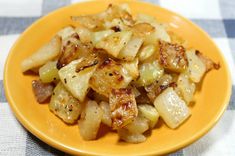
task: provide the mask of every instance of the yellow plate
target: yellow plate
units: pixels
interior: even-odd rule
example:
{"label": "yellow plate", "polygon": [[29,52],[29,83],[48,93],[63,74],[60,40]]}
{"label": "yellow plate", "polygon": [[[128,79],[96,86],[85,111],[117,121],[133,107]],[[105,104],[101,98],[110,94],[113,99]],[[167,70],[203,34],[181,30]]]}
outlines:
{"label": "yellow plate", "polygon": [[[11,50],[5,65],[4,82],[4,86],[6,91],[6,95],[11,107],[19,121],[32,133],[43,141],[52,146],[63,151],[73,154],[113,155],[137,155],[160,154],[168,153],[179,149],[190,144],[208,132],[221,116],[225,110],[230,98],[231,90],[231,80],[227,65],[221,53],[214,43],[206,33],[188,20],[176,14],[162,8],[147,3],[141,2],[122,0],[118,1],[101,0],[97,1],[92,1],[71,5],[58,10],[42,18],[30,26],[20,37],[14,45]],[[189,41],[190,45],[201,51],[214,60],[220,62],[221,68],[217,71],[215,70],[206,75],[201,86],[201,90],[196,95],[196,101],[195,105],[191,107],[192,115],[182,126],[175,130],[168,129],[161,121],[148,138],[146,142],[138,144],[131,144],[120,142],[117,134],[103,130],[100,134],[100,139],[93,141],[83,141],[79,134],[78,126],[69,126],[65,124],[53,114],[49,110],[47,105],[37,103],[32,92],[31,85],[31,81],[37,77],[30,75],[23,75],[20,70],[20,65],[23,59],[35,52],[40,46],[49,41],[52,36],[59,30],[65,26],[73,24],[69,17],[72,15],[82,15],[96,13],[104,10],[110,2],[115,3],[128,3],[134,14],[139,13],[143,13],[154,16],[161,22],[170,23],[170,29],[180,35],[185,39]]]}

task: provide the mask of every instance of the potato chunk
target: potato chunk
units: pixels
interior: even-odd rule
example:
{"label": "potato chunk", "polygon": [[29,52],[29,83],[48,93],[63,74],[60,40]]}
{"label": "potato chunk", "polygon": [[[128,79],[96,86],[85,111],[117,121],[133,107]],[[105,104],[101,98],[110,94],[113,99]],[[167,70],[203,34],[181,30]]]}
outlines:
{"label": "potato chunk", "polygon": [[121,88],[123,89],[113,89],[109,97],[110,108],[111,110],[112,128],[114,129],[118,129],[123,127],[129,123],[133,121],[134,118],[137,117],[138,113],[138,111],[135,99],[135,95],[133,94],[132,89],[127,89]]}
{"label": "potato chunk", "polygon": [[92,33],[92,42],[94,45],[106,37],[112,34],[113,33],[115,32],[112,30],[102,30],[104,31],[99,31]]}
{"label": "potato chunk", "polygon": [[82,104],[68,92],[61,82],[57,84],[57,85],[53,92],[49,105],[49,109],[56,115],[60,118],[65,122],[71,124],[76,122],[81,113],[82,108]]}
{"label": "potato chunk", "polygon": [[174,72],[181,72],[185,70],[188,64],[187,58],[185,52],[185,48],[182,46],[181,45],[168,43],[168,42],[161,41],[159,42],[160,50],[160,56],[159,60],[161,65],[165,68]]}
{"label": "potato chunk", "polygon": [[[96,60],[94,57],[94,63],[90,65],[81,67],[81,65],[78,70],[77,67],[80,64],[88,64],[83,62],[87,60],[82,58],[81,59],[72,61],[72,62],[60,69],[58,73],[60,78],[60,79],[67,89],[71,92],[73,96],[77,98],[81,101],[83,101],[84,100],[89,88],[89,80],[92,75],[94,72],[97,66]],[[90,59],[89,61],[91,61]]]}
{"label": "potato chunk", "polygon": [[209,58],[205,56],[200,52],[197,50],[196,49],[195,53],[201,60],[205,65],[206,67],[206,72],[210,71],[210,70],[214,69],[218,70],[220,67],[219,63],[216,63]]}
{"label": "potato chunk", "polygon": [[206,71],[206,66],[200,58],[196,55],[194,50],[190,50],[192,51],[187,51],[186,54],[189,62],[188,71],[189,77],[192,81],[196,83],[200,82],[201,78],[202,78]]}
{"label": "potato chunk", "polygon": [[139,24],[135,24],[131,29],[133,33],[133,36],[137,37],[144,38],[148,35],[149,35],[155,31],[155,28],[148,23],[137,23]]}
{"label": "potato chunk", "polygon": [[126,125],[125,128],[126,129],[130,132],[136,134],[141,134],[148,130],[149,128],[149,122],[146,118],[139,116],[135,118],[134,121]]}
{"label": "potato chunk", "polygon": [[92,52],[93,52],[93,45],[90,43],[81,43],[80,39],[79,41],[79,37],[76,33],[68,38],[66,38],[63,42],[62,52],[61,53],[58,60],[57,64],[57,68],[59,69],[70,63],[70,62],[79,58],[86,57]]}
{"label": "potato chunk", "polygon": [[141,86],[145,86],[150,84],[157,80],[162,76],[164,71],[162,67],[159,65],[158,61],[151,61],[153,62],[141,64],[139,67],[140,76],[138,80],[136,81],[137,85]]}
{"label": "potato chunk", "polygon": [[137,79],[139,75],[138,64],[139,63],[138,59],[136,59],[130,62],[122,62],[123,67],[126,71],[127,69],[127,74],[134,80],[136,80]]}
{"label": "potato chunk", "polygon": [[92,89],[96,91],[96,92],[105,96],[108,97],[112,89],[124,88],[128,86],[129,82],[131,81],[131,77],[129,75],[128,71],[125,69],[123,69],[123,66],[112,59],[111,58],[107,58],[101,63],[92,76],[89,82]]}
{"label": "potato chunk", "polygon": [[48,43],[43,46],[38,50],[30,56],[28,58],[24,59],[21,65],[21,69],[23,73],[24,72],[31,69],[39,67],[43,65],[49,61],[53,60],[55,58],[59,55],[61,48],[61,38],[58,36],[54,36],[49,43]]}
{"label": "potato chunk", "polygon": [[139,115],[140,116],[144,117],[150,121],[149,124],[150,128],[154,128],[157,122],[159,117],[159,113],[157,112],[156,108],[151,105],[147,104],[140,104],[142,105],[138,105]]}
{"label": "potato chunk", "polygon": [[136,58],[135,57],[137,54],[143,42],[143,39],[141,38],[134,37],[132,38],[131,38],[129,42],[127,44],[120,52],[118,56],[118,58],[123,59],[121,60],[132,61]]}
{"label": "potato chunk", "polygon": [[180,92],[183,97],[183,98],[186,102],[188,105],[192,100],[193,102],[193,96],[196,89],[196,87],[195,83],[192,82],[189,78],[187,74],[183,73],[182,72],[179,76],[177,83],[177,87],[179,88]]}
{"label": "potato chunk", "polygon": [[79,38],[82,43],[87,43],[91,41],[92,39],[92,33],[89,29],[82,26],[77,26],[79,27],[76,27],[74,31],[78,34]]}
{"label": "potato chunk", "polygon": [[39,75],[40,79],[43,83],[47,83],[57,80],[59,80],[58,70],[56,66],[57,62],[58,61],[51,61],[49,62],[48,62],[39,69]]}
{"label": "potato chunk", "polygon": [[81,135],[83,139],[87,140],[91,140],[96,139],[97,134],[99,129],[103,114],[103,112],[96,102],[94,101],[88,101],[86,104],[85,108],[82,113],[81,118],[79,121],[79,125],[80,135]]}
{"label": "potato chunk", "polygon": [[101,110],[102,108],[103,114],[102,119],[102,123],[106,124],[107,126],[111,127],[112,122],[111,118],[111,114],[110,107],[109,103],[108,103],[104,101],[102,101],[101,103],[100,101],[100,105],[99,103]]}
{"label": "potato chunk", "polygon": [[147,93],[147,95],[151,101],[152,102],[154,102],[155,98],[163,91],[167,88],[170,87],[175,87],[176,85],[176,83],[171,79],[173,79],[171,75],[167,74],[166,74],[162,76],[159,80],[154,82],[151,84],[147,86],[145,86],[145,89]]}
{"label": "potato chunk", "polygon": [[108,36],[102,40],[100,41],[96,44],[96,48],[100,49],[104,49],[105,50],[111,55],[115,57],[117,57],[122,48],[126,45],[131,38],[132,34],[130,31],[124,31],[120,32],[116,32]]}
{"label": "potato chunk", "polygon": [[180,98],[175,92],[172,87],[170,87],[165,90],[156,98],[154,102],[154,106],[155,106],[160,115],[168,126],[173,129],[176,128],[186,120],[191,114],[189,109],[184,101],[180,99]]}
{"label": "potato chunk", "polygon": [[61,37],[62,39],[63,40],[64,40],[70,36],[76,33],[73,27],[72,26],[68,26],[66,27],[65,27],[58,32],[57,31],[57,35]]}
{"label": "potato chunk", "polygon": [[121,139],[127,142],[132,143],[140,143],[146,141],[146,137],[142,134],[136,133],[132,133],[130,132],[126,129],[119,129],[118,132],[118,134],[120,138]]}
{"label": "potato chunk", "polygon": [[140,51],[138,55],[138,57],[141,62],[149,58],[153,55],[156,50],[156,46],[152,44],[148,44],[150,45],[147,45],[140,49]]}

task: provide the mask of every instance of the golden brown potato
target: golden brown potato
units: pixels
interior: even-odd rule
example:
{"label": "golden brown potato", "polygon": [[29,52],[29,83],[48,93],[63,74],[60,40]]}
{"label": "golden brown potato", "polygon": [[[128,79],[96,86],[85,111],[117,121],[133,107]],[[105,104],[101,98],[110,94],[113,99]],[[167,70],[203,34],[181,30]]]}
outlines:
{"label": "golden brown potato", "polygon": [[114,129],[118,129],[123,127],[129,123],[132,122],[135,117],[137,117],[138,113],[137,104],[136,106],[135,96],[132,91],[132,89],[122,88],[120,89],[112,89],[112,91],[109,97],[109,101],[111,113],[112,124],[112,128]]}
{"label": "golden brown potato", "polygon": [[148,23],[137,23],[139,24],[135,24],[131,29],[132,33],[133,31],[133,36],[141,38],[145,38],[148,34],[149,35],[154,32],[155,28],[151,25]]}
{"label": "golden brown potato", "polygon": [[93,45],[90,43],[81,43],[80,39],[79,41],[79,36],[76,34],[68,38],[64,41],[64,44],[62,48],[62,51],[59,57],[57,64],[57,68],[59,69],[70,63],[70,62],[79,58],[85,57],[89,55],[90,55],[91,52],[93,52]]}
{"label": "golden brown potato", "polygon": [[91,77],[89,82],[92,89],[98,93],[108,97],[112,89],[124,88],[127,87],[130,81],[128,80],[127,82],[125,79],[124,74],[122,74],[122,65],[116,62],[112,59],[110,58],[106,58],[99,66]]}
{"label": "golden brown potato", "polygon": [[181,72],[185,70],[186,69],[188,65],[188,61],[185,53],[185,49],[183,46],[176,44],[172,44],[167,42],[161,41],[159,41],[160,51],[160,56],[159,60],[161,65],[165,68],[174,72]]}

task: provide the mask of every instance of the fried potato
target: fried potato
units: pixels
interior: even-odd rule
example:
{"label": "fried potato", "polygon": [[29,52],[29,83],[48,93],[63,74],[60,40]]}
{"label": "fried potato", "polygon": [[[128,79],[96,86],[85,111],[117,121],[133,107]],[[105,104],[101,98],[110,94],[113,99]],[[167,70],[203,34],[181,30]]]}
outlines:
{"label": "fried potato", "polygon": [[159,42],[160,50],[160,56],[159,60],[161,65],[165,68],[174,72],[184,72],[188,65],[188,61],[186,55],[185,48],[182,46],[181,45],[168,43],[168,42],[161,41]]}
{"label": "fried potato", "polygon": [[102,122],[103,123],[110,127],[111,127],[112,122],[111,118],[111,114],[110,107],[109,103],[105,102],[106,101],[101,101],[99,105],[102,111],[103,111]]}
{"label": "fried potato", "polygon": [[130,31],[124,31],[120,32],[116,32],[106,37],[97,43],[95,47],[99,49],[103,49],[107,51],[107,53],[115,57],[117,57],[122,48],[128,43],[131,38],[132,34]]}
{"label": "fried potato", "polygon": [[44,45],[38,50],[30,56],[22,61],[21,65],[21,69],[23,73],[24,72],[31,69],[39,67],[43,65],[49,61],[53,60],[55,58],[60,54],[61,44],[61,38],[58,36],[54,36],[50,41],[50,42]]}
{"label": "fried potato", "polygon": [[147,104],[140,104],[142,105],[138,105],[139,115],[140,116],[145,118],[149,120],[149,126],[150,128],[154,128],[156,124],[157,123],[159,118],[159,114],[154,106]]}
{"label": "fried potato", "polygon": [[132,38],[131,38],[129,42],[127,44],[120,52],[118,55],[118,59],[119,58],[123,60],[129,61],[133,61],[135,58],[135,57],[137,54],[143,42],[143,39],[141,38],[134,37]]}
{"label": "fried potato", "polygon": [[181,73],[179,76],[177,83],[177,89],[178,87],[180,91],[182,96],[183,96],[183,98],[188,105],[192,100],[193,102],[193,96],[196,89],[196,87],[195,83],[194,83],[190,80],[188,75],[184,73]]}
{"label": "fried potato", "polygon": [[136,82],[137,85],[140,86],[146,86],[150,84],[159,79],[163,75],[164,69],[159,65],[158,61],[154,61],[150,63],[145,63],[140,65],[139,68],[140,76],[138,80]]}
{"label": "fried potato", "polygon": [[139,116],[135,118],[134,121],[126,125],[125,128],[126,129],[130,132],[136,134],[141,134],[148,130],[149,128],[149,121],[144,117]]}
{"label": "fried potato", "polygon": [[74,31],[78,34],[79,38],[82,43],[86,43],[91,42],[92,38],[92,30],[91,32],[88,28],[80,26],[79,26],[77,27],[76,27]]}
{"label": "fried potato", "polygon": [[136,103],[134,93],[133,95],[132,89],[122,88],[120,89],[113,89],[109,97],[109,101],[111,113],[112,124],[112,128],[114,129],[118,129],[123,127],[132,122],[138,114],[138,111]]}
{"label": "fried potato", "polygon": [[65,88],[61,82],[59,83],[58,83],[53,92],[49,105],[49,109],[56,115],[60,118],[66,123],[72,124],[76,122],[81,113],[83,105],[75,98],[73,97],[69,91]]}
{"label": "fried potato", "polygon": [[81,115],[81,117],[79,121],[79,128],[80,134],[84,140],[92,140],[96,139],[97,134],[100,126],[101,120],[102,122],[103,112],[99,106],[95,101],[88,101],[85,105],[85,107]]}
{"label": "fried potato", "polygon": [[107,97],[108,97],[111,92],[112,89],[116,89],[123,88],[127,87],[131,80],[131,78],[129,75],[128,71],[125,69],[123,69],[123,66],[119,63],[115,62],[113,59],[109,58],[106,58],[99,66],[91,77],[89,83],[92,89],[98,93]]}
{"label": "fried potato", "polygon": [[85,67],[85,66],[79,68],[79,71],[77,70],[77,66],[84,61],[86,61],[85,59],[81,58],[82,59],[72,61],[72,62],[67,65],[59,70],[58,74],[59,74],[60,79],[66,88],[70,91],[73,96],[77,98],[81,101],[85,101],[84,100],[89,89],[89,80],[92,75],[94,72],[97,66],[96,60],[94,57],[94,62],[92,65],[88,66]]}
{"label": "fried potato", "polygon": [[72,26],[69,26],[65,27],[58,32],[57,33],[58,37],[59,35],[63,41],[64,40],[74,34],[76,34],[76,32]]}
{"label": "fried potato", "polygon": [[39,69],[39,74],[40,80],[44,83],[48,83],[50,82],[59,80],[59,78],[57,66],[57,61],[50,61],[48,62],[40,68]]}
{"label": "fried potato", "polygon": [[135,134],[130,132],[126,129],[118,129],[118,134],[120,138],[121,139],[125,141],[125,142],[134,143],[140,143],[146,141],[146,137],[142,134]]}
{"label": "fried potato", "polygon": [[187,58],[189,63],[187,71],[190,79],[194,82],[196,83],[200,82],[201,78],[202,78],[206,71],[206,66],[202,60],[197,56],[194,50],[189,50],[191,51],[187,51],[186,54]]}
{"label": "fried potato", "polygon": [[165,90],[155,99],[154,104],[154,105],[159,113],[159,114],[163,119],[168,126],[173,129],[176,128],[186,120],[191,114],[189,109],[186,104],[175,92],[172,87],[170,87]]}

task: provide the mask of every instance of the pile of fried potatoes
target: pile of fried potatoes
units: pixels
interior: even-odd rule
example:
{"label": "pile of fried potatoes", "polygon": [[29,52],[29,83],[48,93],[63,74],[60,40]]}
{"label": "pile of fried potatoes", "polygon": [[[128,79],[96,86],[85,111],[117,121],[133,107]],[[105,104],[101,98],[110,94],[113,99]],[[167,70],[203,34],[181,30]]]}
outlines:
{"label": "pile of fried potatoes", "polygon": [[156,126],[159,118],[162,118],[168,127],[174,129],[184,122],[191,114],[188,105],[194,100],[193,97],[196,89],[196,85],[201,81],[206,72],[212,69],[219,69],[220,66],[197,50],[188,48],[186,41],[172,32],[168,31],[167,26],[159,23],[155,18],[144,14],[139,14],[134,17],[131,14],[129,6],[125,4],[119,6],[110,4],[105,11],[97,14],[91,15],[71,17],[71,23],[76,23],[77,27],[69,26],[62,29],[46,44],[33,54],[24,60],[21,65],[22,73],[30,70],[39,74],[39,80],[32,81],[32,87],[36,98],[39,103],[45,103],[49,100],[49,109],[62,120],[68,124],[73,124],[78,123],[81,136],[86,140],[92,140],[97,138],[97,133],[101,124],[106,125],[117,132],[121,139],[127,142],[134,143],[144,142],[146,138],[145,134]]}

